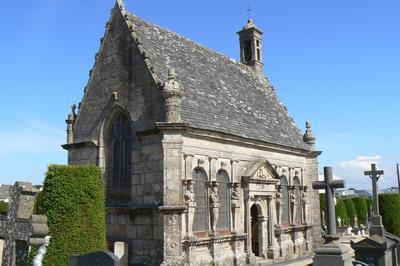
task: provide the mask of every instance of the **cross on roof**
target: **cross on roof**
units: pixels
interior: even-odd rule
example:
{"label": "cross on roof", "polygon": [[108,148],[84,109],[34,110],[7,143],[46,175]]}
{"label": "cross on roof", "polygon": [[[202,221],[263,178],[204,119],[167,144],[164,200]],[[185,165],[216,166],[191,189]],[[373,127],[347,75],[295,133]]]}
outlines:
{"label": "cross on roof", "polygon": [[316,181],[311,184],[314,189],[325,189],[325,196],[327,212],[327,235],[331,237],[336,235],[336,226],[335,211],[334,194],[334,190],[338,188],[344,188],[345,184],[343,180],[333,180],[332,167],[324,167],[324,181]]}
{"label": "cross on roof", "polygon": [[248,13],[248,18],[250,21],[251,17],[251,10],[252,12],[251,5],[251,0],[249,0],[248,3],[248,9],[246,10]]}

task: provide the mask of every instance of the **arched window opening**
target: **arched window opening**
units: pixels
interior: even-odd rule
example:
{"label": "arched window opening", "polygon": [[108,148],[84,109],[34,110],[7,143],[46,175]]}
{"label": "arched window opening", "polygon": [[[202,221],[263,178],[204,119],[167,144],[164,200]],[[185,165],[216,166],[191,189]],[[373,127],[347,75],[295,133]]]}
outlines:
{"label": "arched window opening", "polygon": [[218,185],[218,191],[220,200],[219,215],[219,219],[217,224],[217,228],[220,229],[225,228],[225,229],[229,228],[229,224],[230,218],[229,214],[230,198],[230,194],[229,177],[228,173],[224,170],[219,170],[216,177]]}
{"label": "arched window opening", "polygon": [[301,224],[302,222],[302,203],[300,181],[298,177],[296,175],[293,180],[294,189],[296,204],[295,209],[296,207],[295,216],[295,223],[297,224]]}
{"label": "arched window opening", "polygon": [[194,214],[193,227],[193,232],[201,232],[208,231],[208,219],[207,196],[207,186],[206,184],[207,180],[207,176],[204,170],[200,168],[196,168],[193,172],[193,180],[195,183],[195,199],[196,205]]}
{"label": "arched window opening", "polygon": [[108,156],[107,165],[108,192],[111,193],[113,198],[118,197],[118,193],[122,192],[121,197],[125,197],[129,194],[131,187],[132,165],[132,160],[131,160],[133,144],[132,143],[132,133],[129,121],[126,116],[121,114],[114,122],[110,130],[107,145]]}
{"label": "arched window opening", "polygon": [[285,176],[281,176],[280,180],[282,195],[282,203],[281,201],[282,207],[281,206],[282,214],[282,225],[288,225],[289,223],[289,214],[290,216],[289,209],[289,203],[288,186],[288,182],[286,177]]}

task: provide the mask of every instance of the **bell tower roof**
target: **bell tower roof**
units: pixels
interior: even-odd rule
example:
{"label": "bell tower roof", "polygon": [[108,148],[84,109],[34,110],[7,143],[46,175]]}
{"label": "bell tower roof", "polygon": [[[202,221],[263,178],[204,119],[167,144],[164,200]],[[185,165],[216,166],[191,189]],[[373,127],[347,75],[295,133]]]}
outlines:
{"label": "bell tower roof", "polygon": [[252,67],[256,73],[261,74],[263,70],[263,59],[262,40],[262,36],[263,32],[256,26],[250,17],[247,22],[243,28],[238,33],[240,41],[240,59],[241,63],[245,64]]}

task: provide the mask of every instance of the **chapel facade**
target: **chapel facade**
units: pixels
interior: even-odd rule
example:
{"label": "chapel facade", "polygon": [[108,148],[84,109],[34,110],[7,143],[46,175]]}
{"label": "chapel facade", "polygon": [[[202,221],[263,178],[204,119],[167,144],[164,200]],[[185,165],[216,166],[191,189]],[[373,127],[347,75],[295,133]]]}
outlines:
{"label": "chapel facade", "polygon": [[74,107],[67,120],[67,144],[62,146],[68,151],[68,164],[96,164],[102,169],[106,186],[107,236],[111,250],[114,242],[124,242],[127,248],[129,265],[255,265],[260,261],[279,262],[310,255],[321,240],[318,192],[311,189],[311,182],[318,180],[317,159],[320,152],[314,150],[315,138],[308,123],[305,134],[301,135],[267,78],[263,76],[262,33],[251,20],[238,32],[240,44],[240,63],[185,38],[177,34],[145,21],[127,12],[121,0],[118,0],[113,11],[77,112]]}

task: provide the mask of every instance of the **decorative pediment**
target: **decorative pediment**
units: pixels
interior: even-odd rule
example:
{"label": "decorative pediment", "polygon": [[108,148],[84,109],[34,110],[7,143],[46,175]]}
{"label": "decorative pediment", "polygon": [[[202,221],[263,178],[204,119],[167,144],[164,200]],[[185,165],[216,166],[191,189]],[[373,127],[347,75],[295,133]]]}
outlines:
{"label": "decorative pediment", "polygon": [[245,171],[242,175],[243,178],[248,178],[258,180],[279,180],[280,176],[279,175],[275,170],[273,166],[266,160],[260,160],[255,162],[251,165]]}
{"label": "decorative pediment", "polygon": [[361,241],[357,242],[355,242],[351,241],[351,247],[357,249],[376,248],[381,248],[386,249],[387,247],[392,245],[394,243],[390,239],[384,238],[380,236],[376,235],[373,235]]}

